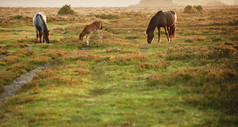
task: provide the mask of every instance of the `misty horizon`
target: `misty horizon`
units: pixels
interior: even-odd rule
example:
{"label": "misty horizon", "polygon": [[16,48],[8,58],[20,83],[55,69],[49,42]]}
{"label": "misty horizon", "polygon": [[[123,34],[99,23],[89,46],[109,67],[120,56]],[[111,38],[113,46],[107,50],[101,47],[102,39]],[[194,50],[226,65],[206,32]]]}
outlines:
{"label": "misty horizon", "polygon": [[[143,3],[143,1],[147,1],[145,2],[150,3],[153,5],[157,2],[164,1],[166,2],[166,0],[39,0],[0,0],[0,7],[61,7],[66,4],[68,4],[72,6],[73,7],[127,7],[131,5],[135,5]],[[210,2],[219,1],[223,3],[229,5],[236,4],[238,3],[234,1],[236,0],[196,0],[198,1],[190,0],[172,0],[175,5],[197,5],[199,4],[204,5]],[[154,2],[149,2],[152,1]]]}
{"label": "misty horizon", "polygon": [[0,6],[3,7],[60,7],[66,4],[68,4],[72,6],[73,7],[126,7],[130,5],[134,5],[138,3],[139,3],[140,0],[40,0],[42,1],[36,0],[0,0]]}

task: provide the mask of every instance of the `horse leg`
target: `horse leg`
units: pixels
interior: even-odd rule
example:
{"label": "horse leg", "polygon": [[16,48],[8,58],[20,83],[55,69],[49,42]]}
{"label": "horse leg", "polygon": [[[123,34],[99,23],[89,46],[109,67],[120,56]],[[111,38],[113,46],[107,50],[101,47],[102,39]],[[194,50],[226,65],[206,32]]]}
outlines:
{"label": "horse leg", "polygon": [[166,36],[167,36],[168,42],[170,42],[170,41],[168,33],[167,27],[166,26],[164,27]]}
{"label": "horse leg", "polygon": [[157,44],[159,44],[161,42],[160,35],[160,27],[157,27],[158,31],[158,40]]}
{"label": "horse leg", "polygon": [[42,31],[39,31],[39,34],[40,42],[41,44],[42,35]]}
{"label": "horse leg", "polygon": [[169,35],[169,42],[173,41],[172,40],[171,34],[172,35],[171,27],[167,27],[167,28]]}
{"label": "horse leg", "polygon": [[87,35],[86,39],[87,37],[86,41],[86,45],[89,46],[89,42],[91,34],[90,32],[88,35],[87,33]]}
{"label": "horse leg", "polygon": [[171,28],[169,27],[167,27],[168,34],[169,40],[170,43],[171,41],[171,36],[170,38],[171,32]]}
{"label": "horse leg", "polygon": [[44,44],[45,40],[43,33],[42,32],[43,38],[43,42]]}
{"label": "horse leg", "polygon": [[102,42],[102,35],[100,30],[98,30],[98,34],[101,44]]}
{"label": "horse leg", "polygon": [[39,40],[39,36],[37,28],[36,31],[36,35],[37,41],[36,44]]}

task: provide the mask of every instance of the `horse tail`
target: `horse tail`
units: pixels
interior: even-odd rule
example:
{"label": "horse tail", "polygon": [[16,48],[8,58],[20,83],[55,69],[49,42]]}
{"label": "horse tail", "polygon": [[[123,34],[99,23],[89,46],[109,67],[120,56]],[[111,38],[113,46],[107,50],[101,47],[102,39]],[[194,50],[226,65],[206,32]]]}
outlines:
{"label": "horse tail", "polygon": [[168,33],[170,33],[169,37],[171,38],[175,38],[176,36],[176,24],[174,23],[170,28],[170,32]]}
{"label": "horse tail", "polygon": [[170,12],[172,13],[174,19],[174,23],[173,24],[170,28],[169,34],[170,33],[169,37],[171,38],[175,38],[176,36],[176,28],[177,16],[176,12],[171,10]]}

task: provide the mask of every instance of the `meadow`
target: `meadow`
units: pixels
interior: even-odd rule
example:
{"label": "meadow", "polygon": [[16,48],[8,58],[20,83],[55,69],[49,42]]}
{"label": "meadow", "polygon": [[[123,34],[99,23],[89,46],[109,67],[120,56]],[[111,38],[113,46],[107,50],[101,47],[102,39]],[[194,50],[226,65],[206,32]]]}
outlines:
{"label": "meadow", "polygon": [[[5,104],[0,107],[0,126],[82,126],[124,126],[137,126],[141,127],[152,126],[215,126],[234,127],[238,125],[238,35],[238,6],[225,6],[223,7],[206,7],[202,13],[184,13],[182,8],[174,9],[178,14],[177,31],[177,36],[172,43],[168,43],[163,29],[161,35],[161,43],[157,45],[157,29],[152,44],[147,44],[145,32],[151,17],[160,9],[156,8],[72,8],[76,13],[72,15],[57,15],[59,8],[0,8],[0,53],[1,57],[0,64],[0,92],[4,92],[4,87],[12,83],[18,77],[50,61],[50,66],[43,70],[28,83],[14,96],[8,99]],[[32,22],[32,18],[37,11],[46,13],[51,36],[49,44],[36,44],[35,29]],[[83,42],[79,41],[78,37],[85,25],[95,20],[101,20],[103,24],[103,40],[101,44],[96,33],[92,34],[89,47]]]}

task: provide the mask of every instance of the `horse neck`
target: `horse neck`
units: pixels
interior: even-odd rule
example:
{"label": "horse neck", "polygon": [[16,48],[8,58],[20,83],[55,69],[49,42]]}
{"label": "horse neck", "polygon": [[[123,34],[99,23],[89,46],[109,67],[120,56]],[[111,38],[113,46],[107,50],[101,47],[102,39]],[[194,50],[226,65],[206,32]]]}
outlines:
{"label": "horse neck", "polygon": [[102,28],[102,23],[103,22],[99,21],[98,20],[99,28],[97,28],[101,30]]}
{"label": "horse neck", "polygon": [[95,30],[99,30],[97,29],[101,30],[102,25],[101,21],[96,21],[92,24],[95,26]]}
{"label": "horse neck", "polygon": [[155,20],[156,18],[157,17],[153,16],[148,26],[147,31],[152,31],[153,33],[157,25]]}
{"label": "horse neck", "polygon": [[85,29],[87,28],[85,28],[82,32],[81,35],[82,33],[82,37],[83,39],[86,34],[87,34]]}

